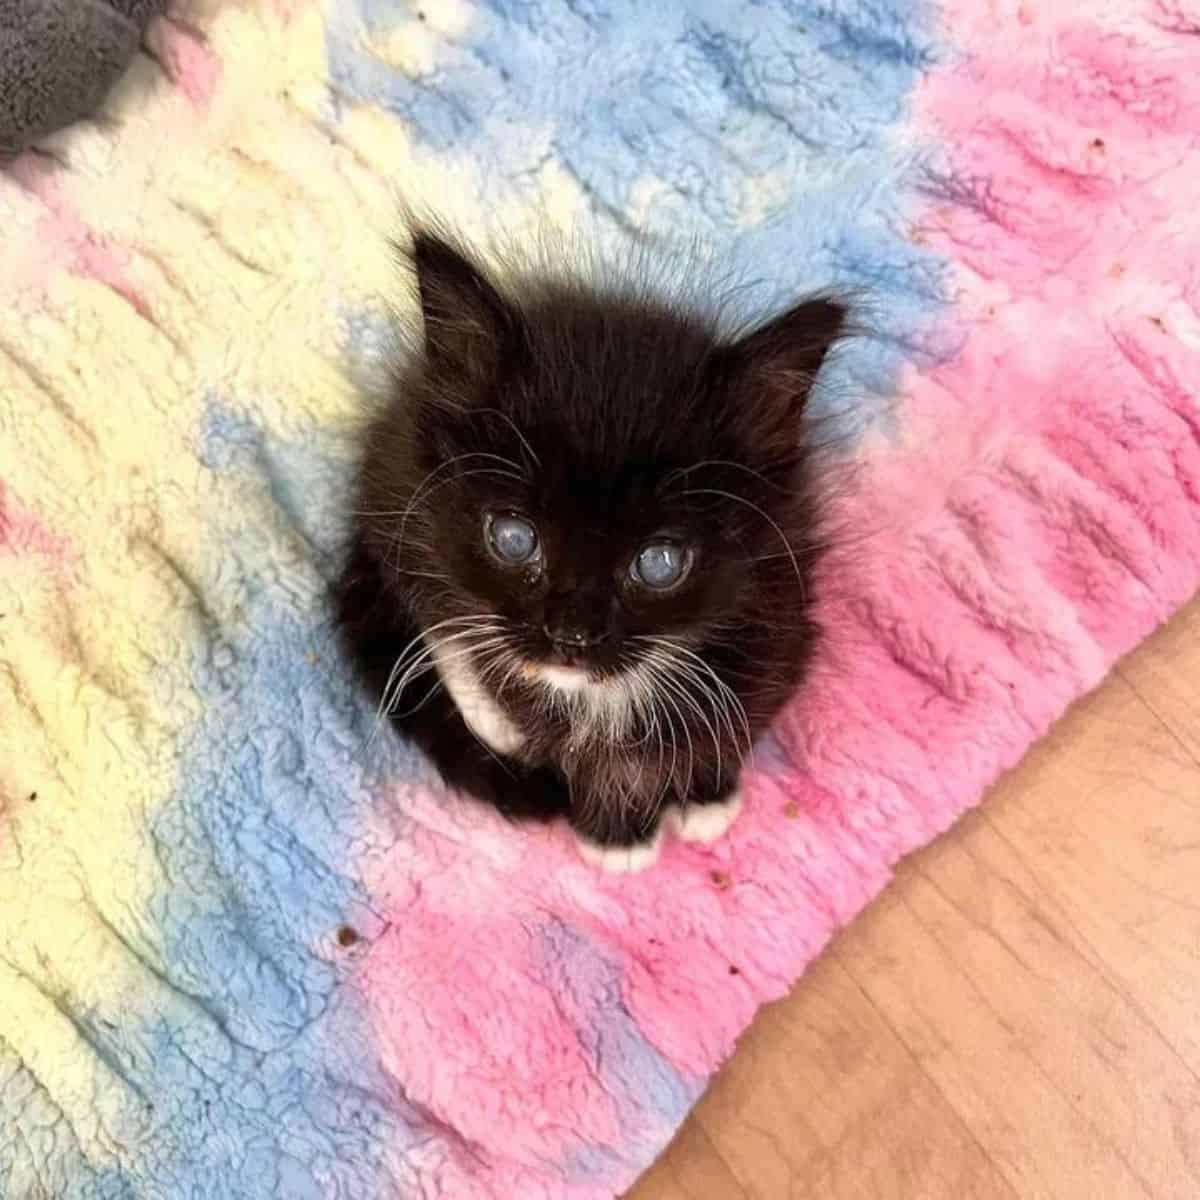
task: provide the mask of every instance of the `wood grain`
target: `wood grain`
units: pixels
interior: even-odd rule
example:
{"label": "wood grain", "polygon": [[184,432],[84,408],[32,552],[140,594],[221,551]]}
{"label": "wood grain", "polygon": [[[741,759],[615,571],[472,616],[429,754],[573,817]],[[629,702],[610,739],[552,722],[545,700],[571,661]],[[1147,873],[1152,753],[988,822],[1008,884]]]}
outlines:
{"label": "wood grain", "polygon": [[762,1012],[662,1160],[632,1191],[630,1200],[951,1200],[1196,1200],[1200,1195],[1200,602],[1132,654],[1099,691],[1076,706],[1023,763],[945,837],[901,866],[894,884],[816,961],[790,997]]}

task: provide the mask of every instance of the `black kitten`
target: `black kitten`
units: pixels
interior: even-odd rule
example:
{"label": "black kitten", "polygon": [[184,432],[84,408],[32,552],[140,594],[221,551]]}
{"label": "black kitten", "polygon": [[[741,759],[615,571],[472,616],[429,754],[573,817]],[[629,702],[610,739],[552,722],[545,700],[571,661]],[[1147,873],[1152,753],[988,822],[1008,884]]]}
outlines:
{"label": "black kitten", "polygon": [[846,308],[832,299],[809,299],[742,338],[723,338],[712,320],[634,291],[556,282],[535,275],[503,290],[447,238],[419,229],[411,248],[424,320],[424,347],[395,370],[390,397],[366,435],[353,540],[341,585],[340,610],[346,644],[383,712],[430,754],[448,782],[516,817],[567,818],[587,859],[614,869],[636,869],[654,860],[664,817],[688,840],[713,840],[736,817],[738,771],[750,748],[800,681],[814,643],[810,583],[820,542],[812,460],[801,416],[818,370],[844,325]]}

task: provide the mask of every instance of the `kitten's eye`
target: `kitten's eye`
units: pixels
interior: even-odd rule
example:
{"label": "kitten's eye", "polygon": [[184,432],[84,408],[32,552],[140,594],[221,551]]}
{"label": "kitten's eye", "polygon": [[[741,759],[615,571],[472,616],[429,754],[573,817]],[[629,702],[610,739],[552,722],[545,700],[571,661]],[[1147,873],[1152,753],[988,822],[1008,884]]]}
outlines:
{"label": "kitten's eye", "polygon": [[540,546],[536,529],[530,521],[514,514],[488,514],[485,524],[486,536],[489,548],[497,559],[507,565],[522,565],[533,561],[539,554]]}
{"label": "kitten's eye", "polygon": [[691,554],[687,547],[671,541],[662,540],[649,543],[641,549],[631,565],[631,573],[636,581],[653,590],[666,590],[672,588],[683,579],[691,565]]}

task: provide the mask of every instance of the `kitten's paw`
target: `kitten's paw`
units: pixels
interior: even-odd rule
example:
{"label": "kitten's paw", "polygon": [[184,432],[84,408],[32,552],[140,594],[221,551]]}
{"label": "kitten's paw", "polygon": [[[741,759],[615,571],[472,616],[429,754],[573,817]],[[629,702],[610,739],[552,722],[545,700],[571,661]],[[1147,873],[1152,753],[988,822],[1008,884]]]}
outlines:
{"label": "kitten's paw", "polygon": [[741,810],[742,802],[740,794],[734,791],[726,800],[716,803],[694,804],[673,812],[672,819],[674,831],[681,840],[691,843],[710,844],[721,838],[734,823]]}
{"label": "kitten's paw", "polygon": [[637,873],[653,865],[658,860],[661,844],[661,836],[657,833],[651,841],[625,846],[602,846],[592,842],[576,833],[575,838],[579,856],[588,864],[610,873]]}

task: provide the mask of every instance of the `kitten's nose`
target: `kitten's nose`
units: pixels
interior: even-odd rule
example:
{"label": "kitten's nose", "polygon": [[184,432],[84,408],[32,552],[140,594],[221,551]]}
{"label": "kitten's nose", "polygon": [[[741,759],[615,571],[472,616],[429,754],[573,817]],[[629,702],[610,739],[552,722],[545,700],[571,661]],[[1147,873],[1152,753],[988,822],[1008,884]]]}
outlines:
{"label": "kitten's nose", "polygon": [[556,622],[544,624],[543,629],[548,639],[558,647],[570,650],[579,650],[599,644],[607,640],[609,634],[604,629],[588,629],[573,623]]}

